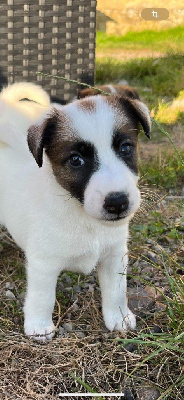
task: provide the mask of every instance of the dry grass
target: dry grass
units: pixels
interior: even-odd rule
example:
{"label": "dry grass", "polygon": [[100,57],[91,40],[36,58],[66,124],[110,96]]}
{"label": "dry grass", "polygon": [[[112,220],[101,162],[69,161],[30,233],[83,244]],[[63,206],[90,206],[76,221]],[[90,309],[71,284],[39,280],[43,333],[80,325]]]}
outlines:
{"label": "dry grass", "polygon": [[[183,400],[182,387],[177,388],[177,381],[182,379],[184,363],[181,352],[182,343],[179,339],[173,346],[172,340],[173,331],[170,317],[166,308],[167,300],[163,296],[159,302],[152,301],[153,310],[149,310],[144,314],[139,313],[137,332],[118,335],[117,332],[110,333],[105,329],[101,313],[101,302],[98,284],[95,284],[95,289],[92,293],[85,291],[78,294],[78,311],[73,314],[71,306],[75,301],[68,292],[61,310],[57,301],[54,313],[54,322],[62,324],[71,320],[73,324],[73,331],[59,338],[59,329],[53,341],[46,343],[38,343],[28,339],[22,334],[23,321],[21,293],[25,290],[25,275],[23,267],[23,256],[9,236],[4,236],[3,243],[4,248],[0,262],[2,287],[1,296],[1,310],[0,319],[1,323],[0,338],[0,368],[1,372],[0,397],[5,400],[13,399],[46,400],[59,399],[59,393],[72,392],[85,392],[85,383],[98,393],[107,392],[115,392],[132,393],[132,398],[137,399],[138,388],[145,385],[149,387],[153,386],[159,390],[160,394],[159,399]],[[144,237],[137,250],[137,236],[132,243],[130,254],[130,265],[137,259],[140,263],[142,255],[146,248]],[[160,256],[159,261],[159,268],[153,265],[149,267],[154,271],[154,281],[160,279],[165,286],[168,282],[164,274]],[[15,295],[15,300],[8,300],[4,295],[5,282],[16,283],[12,291]],[[169,220],[178,218],[180,214],[179,208],[172,206],[166,213]],[[172,269],[176,264],[179,244],[172,255],[175,261],[171,261]],[[135,288],[136,271],[129,284]],[[162,393],[166,392],[173,385],[172,392],[162,398]],[[80,277],[79,283],[88,278]],[[175,335],[177,338],[178,330]]]}

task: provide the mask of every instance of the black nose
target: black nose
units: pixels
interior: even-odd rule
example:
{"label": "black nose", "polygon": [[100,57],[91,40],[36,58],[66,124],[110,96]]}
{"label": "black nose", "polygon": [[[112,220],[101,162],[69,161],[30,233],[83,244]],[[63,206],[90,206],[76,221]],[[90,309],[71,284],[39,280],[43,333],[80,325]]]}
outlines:
{"label": "black nose", "polygon": [[106,196],[103,207],[108,213],[119,215],[127,210],[128,208],[129,203],[128,196],[122,192],[112,192]]}

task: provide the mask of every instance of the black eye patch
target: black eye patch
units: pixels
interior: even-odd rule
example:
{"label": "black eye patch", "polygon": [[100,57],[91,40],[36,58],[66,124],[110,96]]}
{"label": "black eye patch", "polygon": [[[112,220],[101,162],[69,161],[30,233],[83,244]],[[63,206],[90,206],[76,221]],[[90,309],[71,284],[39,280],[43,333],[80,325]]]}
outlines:
{"label": "black eye patch", "polygon": [[76,198],[81,202],[83,202],[85,189],[93,173],[98,169],[99,163],[97,153],[94,146],[90,143],[82,141],[78,142],[78,141],[67,147],[67,151],[63,153],[60,164],[61,166],[57,172],[57,181],[58,179],[63,187],[70,192],[72,196]]}
{"label": "black eye patch", "polygon": [[136,146],[136,142],[135,138],[133,139],[130,135],[120,132],[116,131],[113,136],[112,144],[112,148],[116,154],[118,158],[120,158],[133,172],[137,174],[138,173],[137,160]]}

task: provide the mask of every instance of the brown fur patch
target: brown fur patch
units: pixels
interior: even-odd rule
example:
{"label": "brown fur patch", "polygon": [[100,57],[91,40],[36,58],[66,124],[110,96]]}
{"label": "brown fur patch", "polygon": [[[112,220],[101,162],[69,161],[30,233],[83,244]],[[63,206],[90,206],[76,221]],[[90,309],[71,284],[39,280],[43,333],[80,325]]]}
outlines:
{"label": "brown fur patch", "polygon": [[76,140],[61,140],[61,138],[60,134],[56,134],[52,141],[51,145],[50,145],[46,151],[47,156],[48,156],[52,166],[53,172],[55,176],[58,183],[65,189],[69,191],[70,191],[70,187],[75,184],[75,176],[71,171],[69,167],[70,166],[65,166],[65,160],[70,156],[71,148],[73,143],[77,142],[77,138]]}
{"label": "brown fur patch", "polygon": [[149,138],[151,126],[150,128],[150,122],[148,117],[140,107],[139,104],[140,104],[140,100],[131,98],[126,96],[119,97],[114,95],[112,95],[110,96],[105,97],[105,101],[111,105],[116,111],[117,109],[119,115],[123,113],[127,118],[130,122],[134,124],[134,126],[137,126],[137,134],[139,131],[139,129],[140,123],[146,135]]}
{"label": "brown fur patch", "polygon": [[96,108],[96,104],[95,101],[94,101],[90,99],[84,99],[79,102],[77,102],[77,106],[79,110],[81,109],[82,111],[86,111],[92,113],[90,112],[95,112]]}

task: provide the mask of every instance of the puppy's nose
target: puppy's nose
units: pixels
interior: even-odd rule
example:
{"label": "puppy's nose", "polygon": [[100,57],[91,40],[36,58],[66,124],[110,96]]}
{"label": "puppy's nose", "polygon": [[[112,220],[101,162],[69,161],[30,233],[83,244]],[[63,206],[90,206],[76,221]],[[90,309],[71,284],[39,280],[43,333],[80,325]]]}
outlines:
{"label": "puppy's nose", "polygon": [[105,198],[104,204],[103,207],[108,213],[119,215],[127,210],[128,208],[129,203],[128,196],[122,192],[111,192]]}

